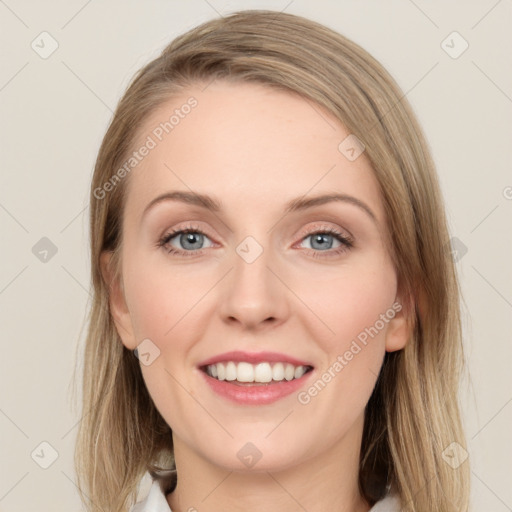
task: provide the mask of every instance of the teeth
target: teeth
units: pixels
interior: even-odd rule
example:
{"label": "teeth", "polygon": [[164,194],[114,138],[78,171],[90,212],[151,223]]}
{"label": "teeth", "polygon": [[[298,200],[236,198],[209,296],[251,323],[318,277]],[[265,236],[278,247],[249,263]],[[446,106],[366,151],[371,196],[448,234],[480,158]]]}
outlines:
{"label": "teeth", "polygon": [[260,363],[255,367],[254,374],[254,381],[262,383],[270,382],[272,379],[272,369],[269,363]]}
{"label": "teeth", "polygon": [[293,379],[294,377],[295,372],[295,368],[292,365],[288,364],[287,364],[285,368],[284,375],[286,380],[289,381]]}
{"label": "teeth", "polygon": [[277,381],[281,381],[283,380],[285,375],[284,371],[284,367],[283,363],[275,363],[272,369],[272,376],[273,380]]}
{"label": "teeth", "polygon": [[[254,378],[255,372],[253,365],[243,362],[239,362],[236,368],[236,376],[238,381],[243,382],[254,382]],[[211,365],[214,367],[217,365]]]}
{"label": "teeth", "polygon": [[225,369],[225,379],[228,381],[232,381],[237,379],[237,368],[234,362],[228,362]]}
{"label": "teeth", "polygon": [[211,376],[219,380],[236,381],[244,383],[250,383],[254,382],[263,383],[268,383],[272,381],[280,381],[285,380],[289,381],[302,377],[309,367],[303,366],[297,366],[287,363],[272,363],[265,362],[254,365],[247,362],[237,362],[229,361],[229,362],[210,365],[206,366],[206,373]]}

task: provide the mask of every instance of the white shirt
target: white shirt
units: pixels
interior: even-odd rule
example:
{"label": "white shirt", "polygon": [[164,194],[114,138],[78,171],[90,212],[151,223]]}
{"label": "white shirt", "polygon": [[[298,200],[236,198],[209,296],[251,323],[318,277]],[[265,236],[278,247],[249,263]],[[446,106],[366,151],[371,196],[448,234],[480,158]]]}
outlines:
{"label": "white shirt", "polygon": [[[170,488],[174,487],[176,476],[175,471],[169,471],[161,478],[153,480],[149,493],[144,500],[134,505],[129,512],[172,512],[167,502],[166,495]],[[369,512],[400,512],[400,503],[397,496],[388,496],[374,505]]]}

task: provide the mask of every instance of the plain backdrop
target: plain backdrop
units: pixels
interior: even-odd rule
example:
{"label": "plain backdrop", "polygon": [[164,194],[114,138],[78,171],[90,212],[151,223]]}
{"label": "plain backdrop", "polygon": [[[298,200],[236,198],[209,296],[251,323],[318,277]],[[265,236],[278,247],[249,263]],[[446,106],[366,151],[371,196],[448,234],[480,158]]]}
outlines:
{"label": "plain backdrop", "polygon": [[462,397],[472,471],[474,511],[501,512],[512,511],[512,382],[510,365],[512,360],[512,225],[512,59],[512,5],[510,0],[431,2],[417,0],[375,1],[248,1],[198,0],[182,1],[58,0],[44,1],[0,0],[0,68],[1,148],[0,215],[1,237],[0,296],[2,353],[0,359],[0,512],[81,511],[71,459],[81,410],[73,405],[72,375],[83,338],[80,332],[89,300],[88,193],[95,157],[112,112],[133,74],[179,34],[204,21],[244,8],[267,8],[306,16],[329,26],[355,41],[380,61],[400,85],[414,109],[427,136],[438,170],[447,208],[464,299],[463,310],[465,341],[470,379],[463,382]]}

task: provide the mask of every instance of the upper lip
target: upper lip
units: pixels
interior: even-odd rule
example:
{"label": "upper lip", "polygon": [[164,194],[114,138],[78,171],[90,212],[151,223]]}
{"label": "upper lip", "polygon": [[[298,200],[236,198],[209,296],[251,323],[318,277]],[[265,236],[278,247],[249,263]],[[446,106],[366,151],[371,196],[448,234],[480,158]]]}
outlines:
{"label": "upper lip", "polygon": [[220,354],[207,359],[199,363],[198,366],[202,367],[218,363],[231,361],[236,362],[247,362],[252,364],[256,364],[264,362],[278,362],[289,363],[295,366],[313,366],[309,363],[288,355],[280,353],[264,351],[265,352],[256,352],[232,351]]}

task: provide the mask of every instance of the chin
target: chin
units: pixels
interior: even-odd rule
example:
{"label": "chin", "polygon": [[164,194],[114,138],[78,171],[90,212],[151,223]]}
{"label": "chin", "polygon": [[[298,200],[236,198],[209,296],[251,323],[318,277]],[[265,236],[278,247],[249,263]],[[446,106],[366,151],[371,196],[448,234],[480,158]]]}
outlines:
{"label": "chin", "polygon": [[206,454],[211,463],[228,471],[233,471],[241,473],[278,472],[296,466],[301,462],[302,458],[307,459],[306,455],[297,453],[297,444],[291,438],[283,447],[283,442],[277,446],[268,440],[260,440],[257,436],[251,441],[242,441],[238,442],[231,439],[229,443],[224,444],[222,452]]}

